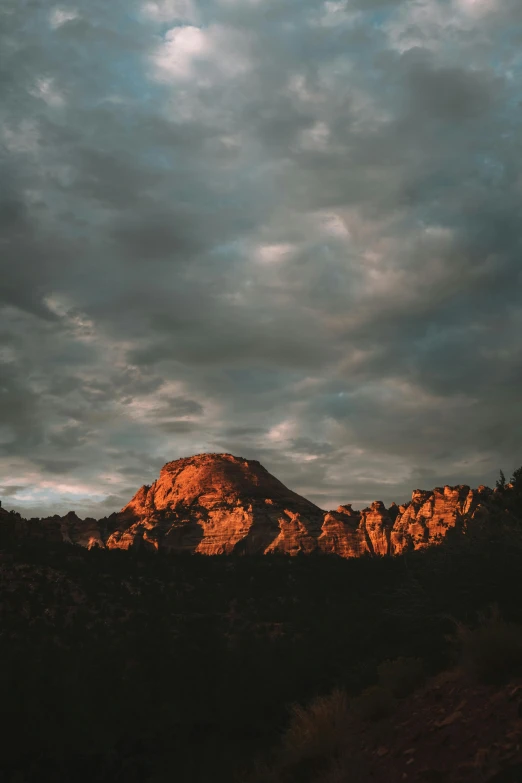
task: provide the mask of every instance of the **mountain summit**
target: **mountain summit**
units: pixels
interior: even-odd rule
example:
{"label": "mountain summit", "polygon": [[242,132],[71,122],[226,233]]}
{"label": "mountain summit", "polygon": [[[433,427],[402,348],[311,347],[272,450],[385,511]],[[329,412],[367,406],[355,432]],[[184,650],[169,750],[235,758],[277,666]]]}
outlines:
{"label": "mountain summit", "polygon": [[278,552],[294,555],[316,551],[354,558],[365,553],[379,555],[397,554],[409,548],[420,548],[442,541],[448,530],[460,526],[464,520],[488,517],[494,491],[484,486],[473,489],[465,485],[438,487],[431,491],[413,490],[411,501],[399,506],[394,504],[388,509],[379,500],[359,512],[346,503],[334,511],[326,512],[286,487],[257,461],[226,454],[205,453],[166,463],[152,485],[143,485],[122,510],[98,521],[90,518],[81,521],[73,511],[61,518],[57,515],[41,520],[24,520],[18,515],[0,510],[0,529],[10,535],[79,544],[88,547],[96,546],[124,549],[143,547],[157,550],[194,552],[204,554],[263,554]]}
{"label": "mountain summit", "polygon": [[287,488],[258,462],[227,454],[201,454],[192,457],[169,462],[162,468],[159,478],[150,486],[144,485],[116,517],[117,527],[106,542],[109,547],[128,548],[137,538],[157,548],[194,551],[206,554],[220,554],[240,551],[244,553],[282,551],[292,554],[312,551],[320,534],[324,512],[312,503]]}

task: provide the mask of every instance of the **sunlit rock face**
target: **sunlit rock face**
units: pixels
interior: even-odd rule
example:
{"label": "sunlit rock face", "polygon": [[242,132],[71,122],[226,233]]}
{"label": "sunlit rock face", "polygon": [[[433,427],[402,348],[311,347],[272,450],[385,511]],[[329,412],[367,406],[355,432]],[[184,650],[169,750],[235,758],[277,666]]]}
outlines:
{"label": "sunlit rock face", "polygon": [[437,487],[431,492],[416,490],[412,493],[412,502],[399,507],[399,512],[391,533],[391,551],[396,554],[407,548],[420,548],[441,541],[449,529],[454,528],[466,514],[470,518],[487,515],[487,504],[492,491],[483,485],[477,489],[472,489],[465,485]]}
{"label": "sunlit rock face", "polygon": [[325,512],[287,488],[256,461],[250,461],[227,454],[204,454],[167,463],[162,469],[158,480],[149,487],[144,485],[118,515],[109,518],[109,525],[114,527],[105,544],[110,548],[126,548],[137,543],[150,547],[210,554],[237,552],[247,553],[286,552],[293,554],[315,550]]}
{"label": "sunlit rock face", "polygon": [[336,511],[330,511],[325,514],[321,534],[319,538],[319,547],[322,552],[335,554],[345,557],[356,557],[368,552],[365,534],[361,524],[361,512],[353,510],[350,504],[339,506]]}
{"label": "sunlit rock face", "polygon": [[482,486],[475,490],[463,485],[453,487],[447,486],[430,491],[416,490],[412,493],[412,501],[400,506],[393,505],[387,510],[380,501],[373,502],[372,507],[354,512],[350,506],[340,506],[337,511],[326,512],[319,543],[322,552],[335,553],[345,557],[355,557],[365,554],[398,554],[408,549],[419,548],[438,543],[443,539],[448,530],[457,526],[465,515],[471,518],[488,516],[487,503],[493,491]]}
{"label": "sunlit rock face", "polygon": [[97,546],[113,549],[143,549],[210,554],[238,553],[258,554],[278,552],[292,554],[317,552],[338,555],[346,558],[364,555],[390,555],[439,543],[449,530],[459,526],[464,516],[471,519],[487,517],[492,490],[482,486],[475,490],[463,485],[435,489],[431,491],[414,490],[411,501],[401,506],[394,504],[388,509],[379,500],[359,512],[348,504],[340,506],[334,511],[325,512],[286,487],[257,462],[226,454],[202,454],[167,463],[152,486],[142,486],[126,506],[119,512],[99,521],[90,518],[82,520],[73,512],[40,520],[25,520],[0,508],[0,527],[10,535],[53,542],[62,541],[90,548]]}
{"label": "sunlit rock face", "polygon": [[391,553],[391,534],[394,522],[394,514],[385,508],[384,504],[380,501],[375,501],[370,507],[359,511],[353,511],[350,505],[342,505],[334,512],[328,512],[325,516],[321,535],[319,539],[320,550],[327,553],[333,552],[344,557],[356,557],[366,553],[376,555],[386,555]]}

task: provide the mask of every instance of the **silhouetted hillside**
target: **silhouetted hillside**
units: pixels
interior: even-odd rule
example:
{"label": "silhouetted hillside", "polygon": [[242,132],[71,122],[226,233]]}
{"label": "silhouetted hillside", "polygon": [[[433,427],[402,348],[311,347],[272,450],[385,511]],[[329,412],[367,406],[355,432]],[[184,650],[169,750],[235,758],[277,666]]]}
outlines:
{"label": "silhouetted hillside", "polygon": [[[0,760],[1,781],[125,781],[231,781],[233,773],[243,777],[253,758],[272,747],[286,724],[289,703],[305,702],[338,686],[353,694],[372,684],[381,661],[402,656],[420,658],[429,675],[451,663],[454,650],[447,638],[454,626],[450,617],[472,624],[483,607],[496,602],[506,619],[522,622],[522,529],[519,494],[512,488],[497,493],[498,515],[449,533],[442,545],[392,558],[366,556],[348,560],[333,556],[203,556],[81,548],[64,543],[4,541],[0,552],[1,606],[1,704],[5,719]],[[505,507],[510,509],[510,524],[505,524]]]}

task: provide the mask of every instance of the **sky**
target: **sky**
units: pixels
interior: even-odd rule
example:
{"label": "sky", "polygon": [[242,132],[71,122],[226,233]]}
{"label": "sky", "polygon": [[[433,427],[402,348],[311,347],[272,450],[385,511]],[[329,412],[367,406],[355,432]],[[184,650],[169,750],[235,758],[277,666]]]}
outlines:
{"label": "sky", "polygon": [[1,0],[0,15],[0,500],[28,517],[68,512],[100,517],[121,508],[142,484],[153,482],[164,462],[202,452],[227,452],[258,461],[291,488],[326,509],[348,501],[361,508],[376,500],[404,502],[414,489],[453,484],[493,484],[501,467],[507,475],[522,463],[522,306],[521,287],[522,133],[522,2],[513,0],[80,0],[59,6],[45,0]]}

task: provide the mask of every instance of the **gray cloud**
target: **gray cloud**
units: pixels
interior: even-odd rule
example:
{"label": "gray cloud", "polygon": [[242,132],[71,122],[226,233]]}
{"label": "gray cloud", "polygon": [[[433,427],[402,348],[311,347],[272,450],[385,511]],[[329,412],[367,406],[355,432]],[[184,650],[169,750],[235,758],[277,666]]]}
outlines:
{"label": "gray cloud", "polygon": [[7,0],[0,11],[0,160],[2,183],[0,206],[0,473],[3,493],[17,509],[41,515],[71,508],[96,516],[121,507],[140,484],[153,480],[164,461],[202,451],[226,450],[259,460],[282,480],[322,506],[407,498],[413,488],[450,482],[491,483],[501,465],[507,473],[520,463],[522,330],[519,206],[522,193],[518,38],[520,3],[491,0],[378,0],[327,2],[228,0],[81,1],[70,6],[46,2],[30,6]]}
{"label": "gray cloud", "polygon": [[1,487],[2,496],[5,498],[9,498],[16,495],[20,491],[24,489],[24,485],[6,485]]}

